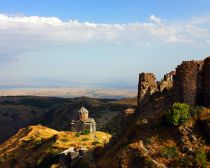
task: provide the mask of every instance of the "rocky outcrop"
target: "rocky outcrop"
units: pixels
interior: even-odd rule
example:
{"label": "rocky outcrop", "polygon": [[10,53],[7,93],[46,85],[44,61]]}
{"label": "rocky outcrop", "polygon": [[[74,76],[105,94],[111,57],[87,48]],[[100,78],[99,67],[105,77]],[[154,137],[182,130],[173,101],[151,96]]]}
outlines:
{"label": "rocky outcrop", "polygon": [[139,76],[138,94],[138,104],[140,104],[144,102],[144,103],[148,102],[149,98],[152,94],[156,92],[158,87],[157,88],[156,78],[154,74],[150,73],[141,73]]}
{"label": "rocky outcrop", "polygon": [[204,60],[203,73],[203,105],[207,107],[210,107],[210,57],[209,57]]}
{"label": "rocky outcrop", "polygon": [[199,77],[202,67],[202,62],[194,61],[184,61],[183,63],[176,68],[176,74],[174,78],[174,95],[176,99],[176,101],[183,102],[191,105],[195,105],[197,102],[197,95],[201,94],[199,92],[201,89],[199,84],[201,83],[201,78]]}

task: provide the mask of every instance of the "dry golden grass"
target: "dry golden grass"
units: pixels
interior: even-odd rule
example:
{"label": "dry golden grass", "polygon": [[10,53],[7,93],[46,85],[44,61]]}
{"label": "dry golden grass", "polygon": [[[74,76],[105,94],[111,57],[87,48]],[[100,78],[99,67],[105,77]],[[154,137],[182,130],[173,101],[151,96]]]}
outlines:
{"label": "dry golden grass", "polygon": [[[69,148],[70,147],[85,147],[89,149],[93,148],[97,146],[102,146],[106,143],[108,143],[111,137],[111,135],[110,134],[98,131],[85,135],[76,136],[77,132],[73,132],[63,131],[59,132],[54,130],[40,125],[35,125],[37,126],[30,126],[26,128],[29,130],[29,131],[26,136],[25,136],[19,140],[19,141],[23,143],[31,141],[35,143],[39,142],[41,143],[46,141],[54,137],[55,139],[55,141],[52,146],[53,148],[62,149],[64,150]],[[97,142],[95,141],[99,142],[97,144],[93,144],[93,142]]]}
{"label": "dry golden grass", "polygon": [[204,120],[205,119],[210,119],[210,108],[204,108],[201,112],[200,116],[199,114],[200,119]]}
{"label": "dry golden grass", "polygon": [[42,125],[38,125],[34,126],[30,126],[27,128],[29,131],[29,133],[27,134],[28,135],[19,140],[22,141],[29,141],[33,140],[36,141],[38,139],[42,138],[44,140],[48,139],[55,135],[59,134],[59,132],[49,128],[41,126]]}
{"label": "dry golden grass", "polygon": [[[110,141],[111,135],[103,132],[98,131],[94,133],[92,133],[85,135],[76,136],[76,132],[63,132],[65,131],[59,132],[54,130],[40,125],[35,126],[30,126],[19,130],[17,134],[12,137],[4,143],[0,145],[0,166],[9,167],[12,160],[16,162],[17,167],[23,167],[28,164],[36,166],[41,163],[47,158],[52,157],[67,149],[71,147],[75,147],[79,148],[81,147],[85,147],[89,150],[92,150],[98,146],[102,146]],[[56,165],[53,166],[56,168]]]}
{"label": "dry golden grass", "polygon": [[60,168],[60,165],[58,164],[54,164],[49,168]]}
{"label": "dry golden grass", "polygon": [[[97,131],[94,133],[93,133],[86,135],[81,135],[78,137],[76,136],[76,132],[60,132],[57,136],[59,137],[55,139],[57,140],[56,141],[53,146],[55,148],[68,148],[73,146],[74,147],[85,147],[89,149],[93,148],[96,146],[102,146],[105,144],[103,143],[108,143],[110,138],[111,138],[111,135],[103,132]],[[95,142],[95,141],[100,142],[94,145],[93,146],[93,142]]]}

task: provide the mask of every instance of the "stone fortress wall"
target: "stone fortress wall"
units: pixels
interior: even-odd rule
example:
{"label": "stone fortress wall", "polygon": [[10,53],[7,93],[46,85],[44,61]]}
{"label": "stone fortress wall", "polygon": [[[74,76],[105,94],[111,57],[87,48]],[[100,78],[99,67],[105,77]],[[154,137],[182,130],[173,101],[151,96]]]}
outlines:
{"label": "stone fortress wall", "polygon": [[161,81],[156,81],[155,75],[151,73],[142,73],[139,75],[138,96],[138,105],[142,105],[144,103],[148,102],[150,96],[158,92],[162,92],[166,90],[172,90],[173,94],[174,101],[186,103],[192,105],[200,105],[210,107],[210,57],[208,57],[203,61],[185,61],[181,64],[177,66],[176,71],[173,71],[165,75]]}
{"label": "stone fortress wall", "polygon": [[203,98],[203,105],[207,107],[210,107],[210,57],[206,58],[204,61],[203,72],[202,77],[203,75],[203,82],[202,86],[203,86],[202,92]]}
{"label": "stone fortress wall", "polygon": [[197,96],[201,93],[199,93],[201,90],[201,72],[203,64],[203,62],[193,61],[184,61],[183,63],[176,68],[176,74],[174,77],[173,87],[174,89],[174,96],[175,96],[177,101],[184,102],[191,105],[194,105],[198,103]]}
{"label": "stone fortress wall", "polygon": [[148,101],[150,96],[151,95],[157,91],[157,84],[155,75],[151,73],[141,73],[139,76],[138,93],[138,98],[137,102],[138,104],[144,100],[144,102]]}

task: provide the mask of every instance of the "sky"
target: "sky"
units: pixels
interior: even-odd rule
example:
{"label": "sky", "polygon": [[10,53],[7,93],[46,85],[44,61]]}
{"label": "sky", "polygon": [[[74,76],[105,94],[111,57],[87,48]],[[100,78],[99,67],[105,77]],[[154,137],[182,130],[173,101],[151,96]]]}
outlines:
{"label": "sky", "polygon": [[141,72],[153,72],[157,77],[157,79],[161,79],[163,75],[175,69],[178,64],[185,60],[200,60],[210,55],[210,0],[178,0],[174,1],[164,0],[68,0],[18,0],[20,1],[10,0],[5,1],[0,0],[0,88],[17,87],[97,87],[120,88],[136,88],[138,81],[138,74]]}

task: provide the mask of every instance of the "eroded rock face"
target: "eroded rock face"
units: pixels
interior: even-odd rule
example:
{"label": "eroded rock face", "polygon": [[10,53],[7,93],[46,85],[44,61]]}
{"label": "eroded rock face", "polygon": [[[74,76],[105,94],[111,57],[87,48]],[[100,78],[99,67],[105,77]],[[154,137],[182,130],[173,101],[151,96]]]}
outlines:
{"label": "eroded rock face", "polygon": [[146,103],[146,101],[147,103],[150,96],[151,95],[157,91],[157,85],[155,75],[151,73],[141,73],[139,76],[138,94],[138,104],[142,103],[142,101]]}
{"label": "eroded rock face", "polygon": [[203,73],[203,105],[207,107],[210,107],[210,57],[208,57],[204,60]]}
{"label": "eroded rock face", "polygon": [[204,64],[200,61],[184,61],[183,63],[176,68],[176,74],[174,78],[174,94],[176,101],[182,102],[185,103],[192,105],[195,105],[197,102],[197,95],[199,95],[200,94],[201,86],[200,84],[202,79],[200,78],[202,66]]}

